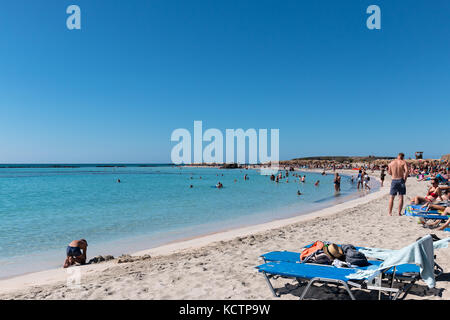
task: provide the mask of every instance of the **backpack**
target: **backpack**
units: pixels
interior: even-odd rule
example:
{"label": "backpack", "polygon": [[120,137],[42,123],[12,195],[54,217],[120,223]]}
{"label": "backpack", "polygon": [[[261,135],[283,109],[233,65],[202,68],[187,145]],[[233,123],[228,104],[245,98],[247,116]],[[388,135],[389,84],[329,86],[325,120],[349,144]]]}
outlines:
{"label": "backpack", "polygon": [[363,253],[356,250],[356,248],[352,245],[342,245],[342,249],[344,252],[345,256],[345,260],[347,263],[361,267],[364,267],[369,265],[367,259]]}
{"label": "backpack", "polygon": [[303,260],[304,260],[309,257],[317,251],[320,250],[322,250],[324,246],[324,243],[321,241],[315,241],[312,246],[303,250],[300,256],[300,261],[303,262]]}

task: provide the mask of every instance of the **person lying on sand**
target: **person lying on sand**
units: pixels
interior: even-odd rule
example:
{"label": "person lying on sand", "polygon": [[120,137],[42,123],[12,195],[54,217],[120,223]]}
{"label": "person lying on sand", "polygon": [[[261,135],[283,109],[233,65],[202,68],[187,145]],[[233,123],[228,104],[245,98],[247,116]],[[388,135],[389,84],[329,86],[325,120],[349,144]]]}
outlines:
{"label": "person lying on sand", "polygon": [[66,250],[67,257],[64,263],[64,268],[66,268],[73,265],[77,263],[81,264],[85,264],[86,262],[86,256],[88,243],[85,239],[81,239],[79,240],[75,240],[70,243]]}

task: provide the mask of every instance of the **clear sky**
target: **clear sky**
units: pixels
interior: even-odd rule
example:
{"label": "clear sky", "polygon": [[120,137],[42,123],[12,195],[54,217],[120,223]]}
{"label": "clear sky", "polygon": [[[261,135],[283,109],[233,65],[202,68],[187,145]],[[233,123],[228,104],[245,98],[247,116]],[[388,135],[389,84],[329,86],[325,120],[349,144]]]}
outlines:
{"label": "clear sky", "polygon": [[[173,142],[169,141],[172,130],[179,128],[193,129],[193,120],[203,120],[204,129],[211,128],[278,128],[280,132],[280,159],[319,155],[394,155],[403,150],[408,158],[416,151],[424,151],[424,157],[437,157],[450,152],[448,129],[450,98],[450,1],[362,0],[345,1],[257,0],[69,0],[0,0],[0,163],[169,162]],[[72,4],[80,5],[82,29],[69,31],[66,27],[66,8]],[[368,30],[366,9],[371,3],[381,7],[381,30]]]}

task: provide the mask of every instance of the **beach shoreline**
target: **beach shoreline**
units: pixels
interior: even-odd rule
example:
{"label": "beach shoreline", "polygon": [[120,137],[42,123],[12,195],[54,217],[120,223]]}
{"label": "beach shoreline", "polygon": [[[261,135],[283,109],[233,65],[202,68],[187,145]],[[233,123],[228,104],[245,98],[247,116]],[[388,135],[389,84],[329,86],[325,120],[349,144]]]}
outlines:
{"label": "beach shoreline", "polygon": [[[332,184],[330,185],[330,179],[333,175],[329,173],[322,188],[312,188],[327,193],[327,195],[312,202],[303,202],[301,197],[293,196],[301,201],[294,209],[291,203],[287,203],[281,206],[276,203],[271,207],[263,208],[253,208],[251,214],[247,216],[243,216],[239,219],[230,220],[219,223],[215,221],[198,224],[194,227],[186,227],[180,230],[176,229],[165,233],[161,231],[158,236],[152,233],[133,235],[103,242],[92,242],[88,252],[89,258],[100,256],[111,255],[117,257],[123,254],[130,254],[143,252],[167,245],[176,244],[206,236],[213,236],[220,233],[289,218],[308,214],[345,202],[365,196],[367,192],[357,191],[354,184],[349,190],[345,187],[342,193],[332,195]],[[3,260],[7,268],[0,271],[0,281],[28,274],[49,270],[53,270],[60,267],[60,260],[64,259],[63,250],[52,249],[52,253],[45,252],[46,256],[41,255],[42,260],[34,260],[33,256],[22,255],[19,262],[11,261],[9,266],[8,261]],[[269,181],[269,177],[259,172],[258,168],[250,168],[248,171],[272,185]],[[299,189],[303,190],[304,185],[296,181],[300,180],[292,175],[290,184],[295,190]],[[314,179],[321,179],[319,170],[296,169],[296,173],[315,173]],[[342,175],[347,176],[346,183],[350,187],[349,176],[355,172],[347,171]],[[241,175],[242,169],[234,169],[234,175]],[[35,261],[35,266],[27,266],[27,261]],[[309,175],[309,185],[312,186],[313,175]],[[81,233],[81,236],[90,239],[88,235]],[[374,184],[375,190],[379,187]],[[199,169],[208,167],[195,167]],[[284,188],[284,182],[280,185]]]}
{"label": "beach shoreline", "polygon": [[[387,203],[390,178],[386,176],[385,185],[376,192],[370,193],[364,197],[352,200],[308,214],[213,234],[137,252],[130,256],[130,260],[119,264],[117,259],[103,263],[78,267],[81,282],[79,287],[68,286],[68,281],[74,269],[58,269],[35,273],[0,281],[0,299],[274,299],[262,276],[257,273],[255,267],[261,263],[258,259],[261,254],[275,250],[298,251],[304,245],[317,240],[321,240],[372,247],[397,249],[414,242],[416,238],[429,234],[430,230],[422,228],[414,218],[402,216],[387,216]],[[444,281],[438,281],[435,289],[426,290],[419,280],[418,288],[412,290],[408,298],[425,299],[449,299],[449,285]],[[298,299],[301,289],[291,281],[277,280],[275,286],[281,287],[281,292],[285,292],[280,299]],[[405,204],[409,203],[412,196],[425,192],[427,184],[410,177],[407,182],[408,189]],[[312,292],[317,299],[349,299],[345,294],[335,295],[319,289]],[[450,255],[447,249],[437,252],[437,262],[445,269],[450,263]],[[362,291],[357,293],[358,297],[364,299],[374,298]],[[447,236],[445,232],[434,230],[430,232],[443,238]],[[343,174],[343,169],[335,171]]]}
{"label": "beach shoreline", "polygon": [[[264,232],[272,229],[279,228],[292,224],[304,222],[320,217],[325,217],[340,211],[354,207],[372,200],[382,195],[382,189],[380,186],[378,191],[369,193],[356,198],[351,198],[340,203],[306,213],[297,214],[288,218],[275,219],[271,221],[267,222],[216,231],[200,235],[174,240],[159,246],[134,252],[128,255],[135,257],[149,255],[153,257],[158,256],[167,256],[181,251],[200,248],[216,242],[229,241],[235,238],[249,236],[255,233]],[[30,286],[35,286],[48,285],[68,278],[67,269],[55,268],[36,272],[32,272],[0,279],[0,295],[6,294],[16,290],[20,290]],[[112,262],[107,262],[82,266],[79,269],[88,274],[103,270],[108,266],[115,263],[114,259]],[[340,174],[350,176],[356,172],[352,170],[335,170]],[[324,170],[318,169],[297,169],[294,171],[305,172],[321,172]],[[369,174],[373,178],[380,180],[375,176]],[[249,170],[258,170],[258,168],[253,168]]]}

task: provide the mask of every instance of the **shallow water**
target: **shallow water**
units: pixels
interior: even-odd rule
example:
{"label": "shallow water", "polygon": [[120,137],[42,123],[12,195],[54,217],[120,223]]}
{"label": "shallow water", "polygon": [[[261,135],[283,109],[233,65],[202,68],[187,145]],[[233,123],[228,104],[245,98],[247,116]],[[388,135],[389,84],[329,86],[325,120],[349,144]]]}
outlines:
{"label": "shallow water", "polygon": [[[306,172],[306,183],[302,183],[290,173],[288,184],[285,179],[278,183],[272,182],[269,178],[255,170],[224,170],[208,168],[183,168],[167,166],[145,167],[93,167],[85,166],[77,168],[0,168],[0,278],[60,266],[65,258],[65,248],[72,239],[86,238],[89,243],[88,258],[98,254],[110,254],[117,255],[145,249],[176,240],[245,225],[260,223],[308,212],[347,200],[349,196],[359,196],[349,177],[342,176],[340,195],[335,196],[332,173],[325,176],[316,173]],[[213,188],[218,181],[223,183],[224,189]],[[316,180],[321,180],[318,188],[313,185]],[[248,174],[250,180],[244,181],[244,174]],[[304,194],[297,196],[297,189]]]}

